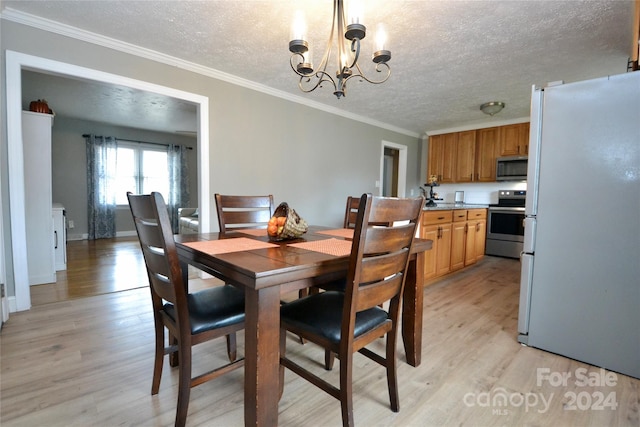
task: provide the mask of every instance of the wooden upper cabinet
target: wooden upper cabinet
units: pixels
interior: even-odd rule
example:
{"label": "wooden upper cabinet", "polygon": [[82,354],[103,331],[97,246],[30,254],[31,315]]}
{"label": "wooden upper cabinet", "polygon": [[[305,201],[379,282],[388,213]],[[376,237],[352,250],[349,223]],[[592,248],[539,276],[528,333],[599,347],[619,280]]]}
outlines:
{"label": "wooden upper cabinet", "polygon": [[474,173],[476,153],[476,130],[429,136],[429,150],[428,159],[427,182],[430,175],[436,175],[438,183],[470,182],[474,182]]}
{"label": "wooden upper cabinet", "polygon": [[500,144],[500,127],[491,127],[493,128],[478,129],[476,139],[475,176],[477,182],[492,182],[496,181],[496,160]]}
{"label": "wooden upper cabinet", "polygon": [[454,165],[455,177],[455,182],[474,182],[474,169],[476,154],[476,131],[474,130],[457,133],[456,156]]}
{"label": "wooden upper cabinet", "polygon": [[457,138],[457,134],[442,134],[429,137],[429,144],[428,167],[426,180],[428,181],[430,175],[436,175],[438,183],[449,183],[454,182],[454,166]]}
{"label": "wooden upper cabinet", "polygon": [[453,133],[444,135],[443,160],[443,167],[441,176],[439,180],[440,183],[450,183],[455,182],[455,167],[457,143],[458,138],[456,133]]}
{"label": "wooden upper cabinet", "polygon": [[499,156],[509,156],[528,155],[529,123],[518,123],[520,124],[509,125],[500,127],[501,134],[500,137],[500,149]]}
{"label": "wooden upper cabinet", "polygon": [[496,158],[502,156],[528,155],[529,122],[517,124],[436,135],[430,136],[426,180],[432,175],[436,175],[438,183],[496,182]]}
{"label": "wooden upper cabinet", "polygon": [[433,136],[429,136],[428,159],[426,182],[429,182],[429,177],[434,174],[439,181],[441,174],[442,176],[443,164],[444,135],[435,135]]}

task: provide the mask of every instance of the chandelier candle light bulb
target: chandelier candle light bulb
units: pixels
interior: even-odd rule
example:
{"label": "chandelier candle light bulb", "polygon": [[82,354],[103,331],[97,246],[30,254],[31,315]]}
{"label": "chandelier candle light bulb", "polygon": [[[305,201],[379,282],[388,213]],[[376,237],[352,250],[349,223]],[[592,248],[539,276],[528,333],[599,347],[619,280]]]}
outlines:
{"label": "chandelier candle light bulb", "polygon": [[301,54],[308,51],[308,43],[306,39],[307,28],[305,16],[302,11],[299,10],[295,12],[293,22],[291,28],[289,48],[291,52],[297,53]]}
{"label": "chandelier candle light bulb", "polygon": [[[378,34],[374,38],[372,59],[376,73],[382,73],[382,78],[378,80],[369,79],[364,73],[359,62],[361,42],[366,36],[366,28],[363,21],[364,0],[350,0],[349,5],[349,15],[347,20],[345,14],[343,0],[333,0],[333,19],[325,53],[318,67],[314,69],[309,44],[307,40],[305,19],[301,11],[296,11],[291,29],[291,37],[289,43],[289,49],[291,53],[290,64],[294,72],[300,77],[298,85],[303,92],[310,92],[326,83],[332,85],[334,89],[334,95],[339,99],[346,94],[346,83],[353,77],[357,77],[362,81],[366,81],[373,84],[381,84],[389,78],[391,71],[387,62],[392,58],[387,46],[386,32],[383,27],[378,26]],[[335,78],[326,71],[334,44],[337,45],[336,66]]]}
{"label": "chandelier candle light bulb", "polygon": [[377,25],[375,38],[374,41],[373,62],[378,63],[382,62],[387,63],[391,58],[391,53],[388,49],[388,36],[384,24],[378,23]]}
{"label": "chandelier candle light bulb", "polygon": [[354,24],[364,24],[364,0],[352,0],[348,2],[349,6],[349,19],[348,21],[349,25]]}

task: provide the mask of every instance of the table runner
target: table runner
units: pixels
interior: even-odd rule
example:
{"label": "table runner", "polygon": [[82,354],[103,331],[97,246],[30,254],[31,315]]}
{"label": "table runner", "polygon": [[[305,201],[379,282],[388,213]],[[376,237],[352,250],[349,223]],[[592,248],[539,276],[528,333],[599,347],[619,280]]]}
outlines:
{"label": "table runner", "polygon": [[316,233],[321,234],[322,234],[351,239],[353,238],[354,229],[340,228],[340,229],[336,229],[319,231]]}
{"label": "table runner", "polygon": [[350,254],[352,243],[351,241],[332,238],[330,239],[289,244],[286,246],[289,246],[327,254],[337,256],[345,256]]}
{"label": "table runner", "polygon": [[233,252],[244,251],[277,247],[278,245],[249,238],[240,237],[238,238],[204,241],[188,242],[183,243],[184,245],[211,255]]}

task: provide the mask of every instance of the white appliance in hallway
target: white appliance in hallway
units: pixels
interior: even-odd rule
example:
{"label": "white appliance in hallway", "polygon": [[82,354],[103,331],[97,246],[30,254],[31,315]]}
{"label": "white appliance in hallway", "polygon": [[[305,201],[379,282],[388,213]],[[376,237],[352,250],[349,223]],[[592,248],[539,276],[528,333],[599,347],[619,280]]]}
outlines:
{"label": "white appliance in hallway", "polygon": [[525,219],[525,234],[522,261],[519,321],[519,342],[640,379],[640,71],[575,83],[555,85],[532,91],[531,124]]}

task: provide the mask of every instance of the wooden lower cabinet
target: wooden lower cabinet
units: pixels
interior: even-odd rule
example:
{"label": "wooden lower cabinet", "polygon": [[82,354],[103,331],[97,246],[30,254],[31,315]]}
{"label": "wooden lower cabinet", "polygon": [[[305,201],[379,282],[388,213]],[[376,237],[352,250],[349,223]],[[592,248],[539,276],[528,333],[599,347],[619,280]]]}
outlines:
{"label": "wooden lower cabinet", "polygon": [[438,247],[439,226],[435,225],[427,226],[422,224],[420,238],[431,240],[433,242],[431,250],[425,251],[424,256],[425,260],[424,267],[424,279],[431,279],[436,277],[436,271]]}
{"label": "wooden lower cabinet", "polygon": [[439,238],[437,259],[436,266],[436,276],[441,276],[446,274],[450,272],[450,261],[451,239],[451,233],[452,227],[450,223],[448,224],[442,224],[440,227],[440,234]]}
{"label": "wooden lower cabinet", "polygon": [[453,210],[452,236],[450,258],[450,271],[455,271],[465,267],[465,252],[467,244],[466,242],[467,226],[467,210],[460,209],[460,210]]}
{"label": "wooden lower cabinet", "polygon": [[477,225],[476,234],[476,259],[477,261],[483,258],[485,254],[486,238],[486,210],[485,213],[485,220],[479,220]]}
{"label": "wooden lower cabinet", "polygon": [[456,210],[426,211],[423,215],[421,230],[421,238],[433,240],[433,245],[430,251],[425,252],[425,266],[424,275],[427,282],[463,268],[476,262],[484,256],[485,246],[487,209],[458,209]]}
{"label": "wooden lower cabinet", "polygon": [[472,209],[468,211],[468,216],[466,236],[466,250],[464,264],[465,266],[473,264],[483,257],[485,253],[486,227],[486,221],[487,213],[486,209]]}
{"label": "wooden lower cabinet", "polygon": [[478,220],[469,220],[466,225],[466,249],[464,261],[465,266],[473,264],[477,261],[476,239]]}
{"label": "wooden lower cabinet", "polygon": [[450,262],[452,219],[452,211],[447,210],[441,211],[427,211],[423,213],[421,232],[421,238],[429,239],[433,242],[431,250],[425,252],[425,279],[432,279],[447,274],[450,270]]}

